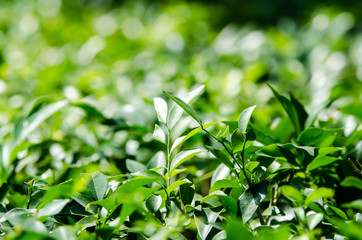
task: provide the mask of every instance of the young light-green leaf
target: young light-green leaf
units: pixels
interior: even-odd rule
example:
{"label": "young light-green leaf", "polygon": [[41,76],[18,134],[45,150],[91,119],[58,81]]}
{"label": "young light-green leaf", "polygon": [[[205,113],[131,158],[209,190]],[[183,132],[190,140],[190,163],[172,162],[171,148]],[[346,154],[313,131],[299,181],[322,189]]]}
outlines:
{"label": "young light-green leaf", "polygon": [[328,165],[338,160],[338,158],[334,157],[326,156],[322,156],[314,159],[307,167],[308,170],[311,171],[316,169],[320,167]]}
{"label": "young light-green leaf", "polygon": [[166,188],[166,181],[162,175],[155,171],[151,170],[144,170],[131,174],[134,176],[144,177],[154,179],[161,187]]}
{"label": "young light-green leaf", "polygon": [[[171,108],[171,109],[168,115],[167,121],[167,125],[170,130],[172,130],[181,117],[183,110],[179,105],[175,103]],[[204,85],[202,85],[189,93],[184,97],[181,98],[185,103],[190,104],[195,98],[201,94],[204,88]]]}
{"label": "young light-green leaf", "polygon": [[154,131],[152,137],[156,140],[164,144],[166,144],[166,138],[165,134],[161,128],[162,127],[159,127],[156,123],[155,126]]}
{"label": "young light-green leaf", "polygon": [[210,193],[217,190],[224,188],[243,188],[243,186],[234,181],[225,179],[223,179],[215,182],[209,190]]}
{"label": "young light-green leaf", "polygon": [[[196,128],[195,128],[186,135],[184,136],[178,137],[174,142],[171,148],[170,152],[172,153],[174,149],[181,145],[183,143],[190,138],[202,130],[201,126]],[[209,123],[204,125],[203,128],[205,129],[213,125],[217,124],[217,122],[213,122],[215,123]]]}
{"label": "young light-green leaf", "polygon": [[[177,97],[175,97],[164,91],[163,91],[165,95],[166,95],[178,105],[187,113],[201,125],[202,125],[202,121],[201,120],[197,115],[193,108],[186,103],[184,101]],[[171,126],[168,127],[172,128]]]}
{"label": "young light-green leaf", "polygon": [[204,150],[198,149],[193,149],[191,150],[183,151],[177,154],[174,158],[171,163],[171,172],[177,167],[187,160],[196,155],[200,153],[205,152]]}
{"label": "young light-green leaf", "polygon": [[238,126],[240,131],[242,132],[246,132],[247,126],[249,122],[251,116],[256,106],[257,105],[254,105],[244,110],[239,117],[238,122]]}
{"label": "young light-green leaf", "polygon": [[345,187],[351,187],[356,188],[362,190],[362,179],[357,177],[351,176],[346,177],[342,182],[341,185]]}
{"label": "young light-green leaf", "polygon": [[154,103],[155,110],[157,114],[159,121],[160,121],[166,124],[167,120],[167,113],[168,109],[167,104],[162,98],[160,98],[157,97],[153,99]]}

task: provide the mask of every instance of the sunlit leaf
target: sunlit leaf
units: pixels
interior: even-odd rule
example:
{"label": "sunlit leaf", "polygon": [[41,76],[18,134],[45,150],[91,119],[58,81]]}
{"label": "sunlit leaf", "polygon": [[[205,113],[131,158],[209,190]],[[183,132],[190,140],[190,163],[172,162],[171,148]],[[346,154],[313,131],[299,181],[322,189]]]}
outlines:
{"label": "sunlit leaf", "polygon": [[166,144],[166,138],[165,134],[161,128],[156,124],[154,129],[153,136],[154,139],[164,144]]}
{"label": "sunlit leaf", "polygon": [[162,98],[159,98],[157,97],[153,99],[154,103],[154,105],[159,121],[160,121],[166,124],[167,120],[168,109],[167,104]]}
{"label": "sunlit leaf", "polygon": [[193,149],[191,150],[183,151],[177,154],[173,159],[170,166],[171,172],[177,167],[183,163],[187,160],[200,153],[205,152],[204,150],[198,149]]}
{"label": "sunlit leaf", "polygon": [[251,116],[256,106],[255,105],[253,106],[248,108],[243,111],[239,117],[238,122],[238,126],[240,131],[242,132],[246,132],[247,126],[249,122]]}

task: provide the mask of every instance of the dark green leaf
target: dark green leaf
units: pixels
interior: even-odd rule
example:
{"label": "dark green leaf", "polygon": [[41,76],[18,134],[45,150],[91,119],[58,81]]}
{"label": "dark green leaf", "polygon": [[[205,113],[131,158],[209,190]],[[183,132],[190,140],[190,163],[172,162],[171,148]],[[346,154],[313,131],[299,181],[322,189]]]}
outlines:
{"label": "dark green leaf", "polygon": [[180,185],[180,192],[182,203],[185,205],[190,205],[194,197],[195,191],[195,189],[190,185],[192,184],[182,184],[184,185]]}
{"label": "dark green leaf", "polygon": [[151,196],[147,198],[146,203],[146,205],[147,209],[153,213],[157,212],[160,207],[162,204],[162,197],[159,195],[151,195]]}
{"label": "dark green leaf", "polygon": [[302,105],[290,94],[291,98],[291,100],[289,100],[285,97],[280,95],[277,91],[268,84],[269,87],[272,91],[274,95],[278,100],[281,104],[287,113],[293,124],[297,133],[298,133],[303,130],[305,123],[306,120],[308,116]]}
{"label": "dark green leaf", "polygon": [[239,201],[243,224],[249,221],[252,217],[261,203],[264,199],[266,195],[268,186],[269,186],[269,181],[263,181],[252,186],[248,189],[240,196]]}
{"label": "dark green leaf", "polygon": [[232,197],[221,195],[217,195],[217,197],[223,205],[226,211],[232,216],[236,216],[238,208],[237,207],[237,203]]}
{"label": "dark green leaf", "polygon": [[108,187],[108,180],[106,176],[102,173],[100,172],[96,172],[91,175],[91,179],[88,185],[88,189],[89,189],[93,197],[96,201],[102,200],[104,197]]}

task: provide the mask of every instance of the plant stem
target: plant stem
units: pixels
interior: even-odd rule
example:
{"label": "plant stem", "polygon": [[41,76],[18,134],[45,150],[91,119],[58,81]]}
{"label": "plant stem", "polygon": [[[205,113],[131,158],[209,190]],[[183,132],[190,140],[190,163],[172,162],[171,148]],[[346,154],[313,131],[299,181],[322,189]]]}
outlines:
{"label": "plant stem", "polygon": [[246,180],[249,187],[251,187],[251,185],[252,185],[250,180],[248,179],[245,169],[245,153],[246,137],[245,140],[243,144],[243,148],[241,158],[242,166],[242,170]]}
{"label": "plant stem", "polygon": [[166,156],[167,172],[168,176],[167,187],[169,187],[171,183],[171,173],[170,171],[171,161],[170,144],[171,140],[170,142],[171,133],[169,129],[168,128],[167,139],[167,151]]}
{"label": "plant stem", "polygon": [[[210,136],[218,142],[225,148],[228,153],[232,158],[237,165],[238,165],[241,170],[242,168],[240,164],[239,164],[237,160],[233,154],[227,147],[224,142],[218,139],[208,131],[204,128],[202,127],[204,126],[200,125],[203,131],[204,131]],[[239,179],[239,176],[238,177]]]}

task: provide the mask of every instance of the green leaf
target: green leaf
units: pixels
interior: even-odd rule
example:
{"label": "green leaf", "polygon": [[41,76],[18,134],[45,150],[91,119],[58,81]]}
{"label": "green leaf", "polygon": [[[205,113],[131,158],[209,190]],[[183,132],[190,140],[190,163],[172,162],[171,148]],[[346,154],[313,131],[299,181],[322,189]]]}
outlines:
{"label": "green leaf", "polygon": [[249,161],[245,167],[248,172],[253,173],[255,169],[259,164],[261,162],[254,161],[250,161],[250,163]]}
{"label": "green leaf", "polygon": [[177,167],[187,160],[196,155],[200,153],[205,152],[204,150],[198,149],[193,149],[191,150],[183,151],[177,154],[172,161],[170,166],[171,172]]}
{"label": "green leaf", "polygon": [[304,151],[310,155],[313,156],[315,156],[317,152],[315,147],[305,146],[300,146],[295,144],[289,143],[285,144],[278,144],[278,146],[284,149],[291,149],[295,148],[300,149]]}
{"label": "green leaf", "polygon": [[328,202],[326,203],[331,210],[338,216],[345,220],[348,220],[347,215],[340,209],[332,205],[332,204]]}
{"label": "green leaf", "polygon": [[31,216],[18,215],[15,213],[9,213],[11,214],[6,214],[6,219],[10,222],[12,226],[15,226],[24,231],[34,233],[43,234],[47,234],[48,232],[44,224],[34,218],[30,217]]}
{"label": "green leaf", "polygon": [[[188,133],[187,135],[179,137],[175,140],[172,146],[170,151],[173,152],[174,150],[175,149],[187,140],[202,130],[201,126],[196,128],[195,128]],[[216,122],[212,123],[210,123],[203,125],[204,130],[205,129],[218,123]]]}
{"label": "green leaf", "polygon": [[312,230],[323,220],[323,214],[319,213],[314,213],[316,214],[311,214],[307,216],[307,221],[308,227],[311,231]]}
{"label": "green leaf", "polygon": [[183,184],[181,185],[180,186],[180,194],[183,205],[187,205],[191,204],[194,197],[195,191],[195,189],[190,185],[192,184]]}
{"label": "green leaf", "polygon": [[48,216],[52,216],[57,214],[69,203],[69,199],[57,200],[59,199],[55,200],[54,200],[50,203],[39,209],[37,217],[43,219]]}
{"label": "green leaf", "polygon": [[238,122],[238,126],[240,131],[242,132],[246,132],[247,126],[249,122],[251,116],[256,106],[257,105],[254,105],[244,110],[239,117]]}
{"label": "green leaf", "polygon": [[218,138],[218,139],[223,141],[224,140],[226,139],[229,133],[229,125],[227,125],[223,133],[221,135],[221,131],[220,129],[220,134],[219,134],[215,137]]}
{"label": "green leaf", "polygon": [[288,185],[284,185],[283,187],[282,185],[280,189],[282,194],[286,197],[292,200],[296,201],[301,204],[302,202],[303,204],[303,197],[297,189],[296,189],[292,186]]}
{"label": "green leaf", "polygon": [[153,135],[152,137],[156,140],[164,144],[166,144],[166,138],[165,134],[161,128],[156,124],[155,123],[155,127],[154,130]]}
{"label": "green leaf", "polygon": [[267,157],[278,158],[285,159],[285,157],[280,150],[279,146],[276,144],[273,144],[265,146],[256,152],[257,155]]}
{"label": "green leaf", "polygon": [[308,128],[299,134],[297,141],[303,145],[308,146],[313,146],[321,148],[327,147],[331,145],[336,137],[336,133],[341,130],[332,129],[334,130],[327,130],[319,128]]}
{"label": "green leaf", "polygon": [[[172,100],[178,105],[187,113],[201,125],[202,125],[202,121],[201,120],[197,115],[193,108],[186,103],[184,101],[177,97],[175,97],[164,91],[163,91],[165,95],[169,97]],[[169,126],[169,129],[172,129],[173,125]],[[170,118],[171,120],[171,115]]]}
{"label": "green leaf", "polygon": [[151,195],[151,196],[147,198],[146,202],[146,206],[149,211],[153,213],[157,212],[158,210],[162,204],[162,197],[159,195]]}
{"label": "green leaf", "polygon": [[161,98],[156,97],[156,98],[153,99],[154,103],[154,105],[159,121],[164,123],[165,125],[167,122],[167,116],[168,110],[167,103]]}
{"label": "green leaf", "polygon": [[227,236],[226,240],[252,240],[256,239],[251,232],[247,230],[245,226],[241,223],[239,219],[235,219],[233,218],[229,220],[227,224],[226,231]]}
{"label": "green leaf", "polygon": [[234,170],[234,166],[230,159],[222,150],[215,148],[214,147],[205,145],[205,146],[207,149],[209,151],[220,161],[231,170],[234,174],[238,175],[235,169]]}
{"label": "green leaf", "polygon": [[269,182],[267,181],[263,181],[252,186],[248,189],[240,196],[239,201],[243,224],[249,221],[252,217],[256,211],[259,206],[266,196],[268,185],[269,187]]}
{"label": "green leaf", "polygon": [[[171,109],[168,116],[167,123],[169,130],[172,130],[181,117],[183,111],[181,107],[177,104],[174,104]],[[204,88],[204,85],[203,85],[199,87],[187,94],[185,97],[181,98],[186,104],[190,104],[197,96],[201,94]]]}
{"label": "green leaf", "polygon": [[97,201],[102,200],[104,197],[106,193],[108,186],[108,180],[106,176],[102,173],[98,171],[92,174],[91,175],[91,179],[89,183],[88,184],[88,189],[89,189],[91,193],[93,198]]}
{"label": "green leaf", "polygon": [[357,177],[351,176],[346,177],[343,181],[342,180],[341,186],[347,187],[351,187],[356,188],[362,190],[362,179],[361,179]]}
{"label": "green leaf", "polygon": [[81,102],[77,103],[72,103],[71,105],[82,109],[90,116],[101,119],[101,120],[105,120],[107,119],[98,109],[91,105],[87,103]]}
{"label": "green leaf", "polygon": [[49,233],[49,236],[57,240],[75,240],[77,239],[76,235],[73,230],[71,226],[61,226],[57,228]]}
{"label": "green leaf", "polygon": [[224,188],[243,188],[243,186],[239,184],[234,181],[225,179],[223,179],[215,182],[209,190],[210,193],[217,190]]}
{"label": "green leaf", "polygon": [[143,164],[138,161],[133,160],[129,159],[126,159],[126,167],[128,171],[132,173],[140,171],[147,169],[146,168]]}
{"label": "green leaf", "polygon": [[166,181],[164,177],[162,175],[155,171],[151,170],[144,170],[131,174],[134,176],[150,178],[155,180],[161,187],[166,188]]}
{"label": "green leaf", "polygon": [[344,208],[351,208],[356,209],[360,211],[362,211],[362,199],[358,199],[348,203],[344,203],[340,205]]}
{"label": "green leaf", "polygon": [[292,94],[290,94],[291,100],[289,100],[285,97],[280,95],[277,91],[268,84],[269,87],[272,91],[274,95],[278,100],[281,104],[287,113],[294,126],[297,133],[301,132],[304,128],[305,122],[308,116],[303,106],[294,98]]}
{"label": "green leaf", "polygon": [[28,117],[24,120],[20,129],[16,129],[21,133],[17,133],[13,134],[16,136],[20,136],[16,140],[18,143],[24,141],[29,135],[31,133],[36,129],[38,128],[38,127],[43,121],[68,104],[68,101],[64,100],[63,101],[59,101],[54,103],[52,103],[40,109],[40,110]]}
{"label": "green leaf", "polygon": [[236,129],[232,134],[231,139],[231,143],[233,150],[234,154],[235,153],[243,151],[244,145],[245,139],[246,141],[245,137],[244,133],[243,133],[238,129]]}
{"label": "green leaf", "polygon": [[167,193],[169,193],[169,194],[176,188],[184,184],[192,183],[187,179],[182,179],[184,180],[179,180],[171,184],[167,189]]}
{"label": "green leaf", "polygon": [[[147,166],[148,169],[158,168],[161,167],[165,167],[166,165],[166,160],[164,152],[160,151],[156,153],[149,162]],[[139,169],[142,170],[144,169]]]}
{"label": "green leaf", "polygon": [[213,227],[213,225],[216,221],[220,213],[221,212],[214,212],[207,208],[205,208],[204,207],[203,212],[206,217],[206,223],[195,216],[194,216],[199,236],[200,236],[201,240],[206,240],[210,232]]}
{"label": "green leaf", "polygon": [[219,200],[223,205],[225,209],[229,214],[230,215],[235,217],[237,213],[238,207],[237,208],[237,203],[232,197],[228,196],[221,195],[217,195],[217,197]]}
{"label": "green leaf", "polygon": [[350,104],[340,108],[338,109],[345,113],[349,115],[352,115],[358,118],[360,119],[358,120],[362,120],[362,116],[361,105],[360,103],[354,103]]}
{"label": "green leaf", "polygon": [[309,195],[307,197],[304,205],[307,206],[313,201],[319,198],[327,198],[332,197],[334,196],[334,192],[333,190],[329,188],[322,187],[320,188],[319,188],[314,191]]}
{"label": "green leaf", "polygon": [[334,157],[324,156],[323,156],[315,158],[307,167],[307,170],[311,171],[330,164],[338,160],[338,158]]}
{"label": "green leaf", "polygon": [[98,213],[97,212],[97,207],[94,205],[89,205],[93,200],[87,196],[79,193],[71,197],[82,206],[85,208],[89,208],[85,210],[92,212],[94,214]]}
{"label": "green leaf", "polygon": [[331,153],[339,151],[345,150],[345,148],[335,147],[327,147],[323,148],[320,148],[318,151],[318,157],[324,156]]}

